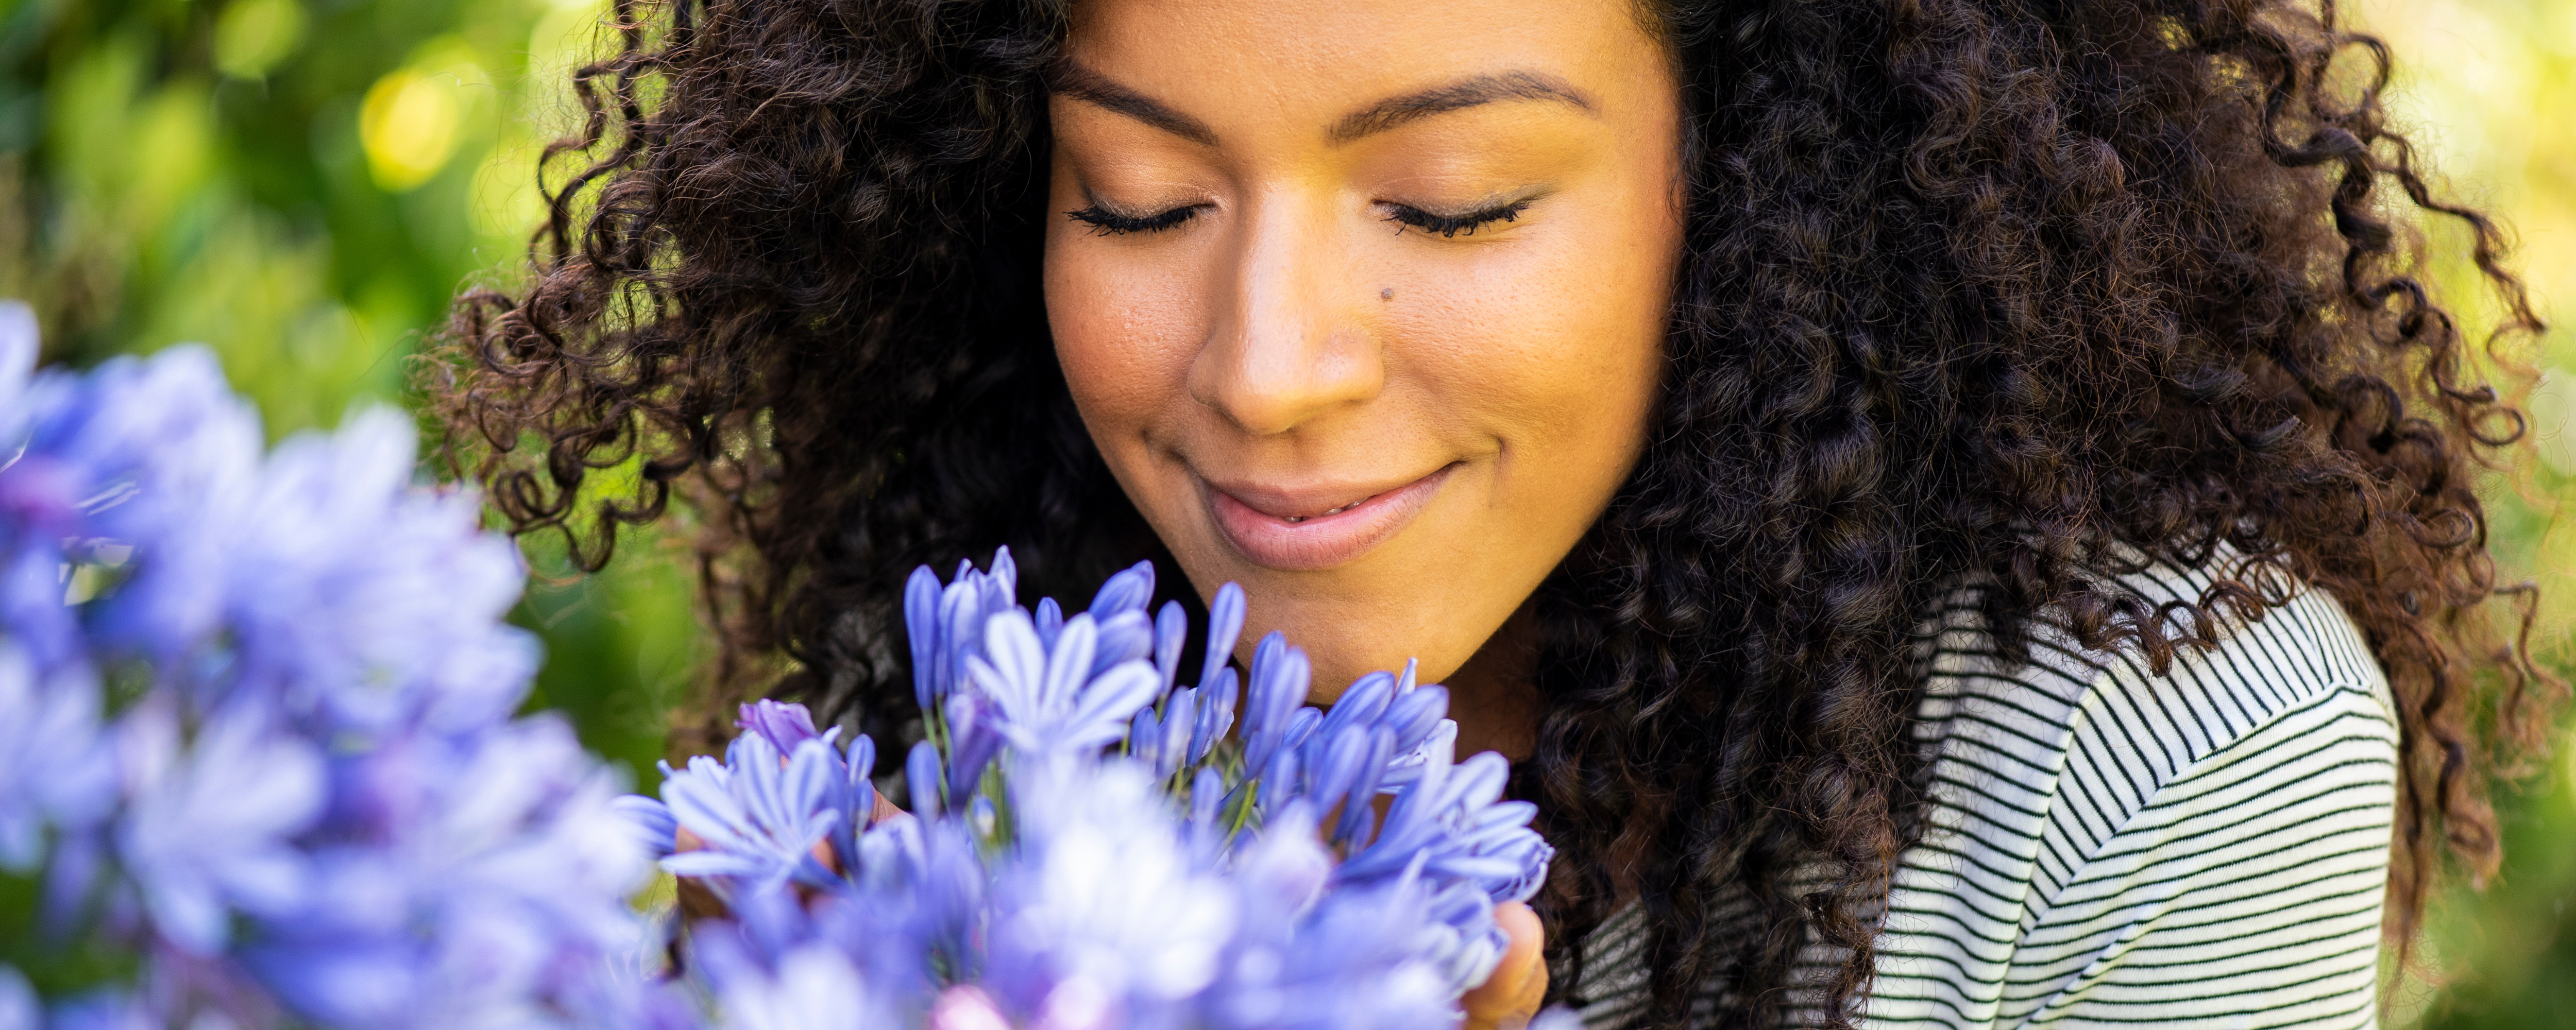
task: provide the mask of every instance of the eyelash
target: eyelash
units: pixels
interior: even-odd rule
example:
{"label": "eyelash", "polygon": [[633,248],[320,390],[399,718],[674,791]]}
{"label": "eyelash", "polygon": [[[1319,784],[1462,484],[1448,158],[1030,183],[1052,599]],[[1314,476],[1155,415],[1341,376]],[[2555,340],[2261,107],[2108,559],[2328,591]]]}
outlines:
{"label": "eyelash", "polygon": [[1525,199],[1489,209],[1456,216],[1442,215],[1403,205],[1389,205],[1394,211],[1384,220],[1399,223],[1399,234],[1404,226],[1416,228],[1426,232],[1436,232],[1445,238],[1452,238],[1460,234],[1472,235],[1480,229],[1493,223],[1514,221],[1532,202]]}
{"label": "eyelash", "polygon": [[[1399,223],[1399,233],[1404,226],[1437,233],[1444,238],[1453,238],[1461,234],[1473,235],[1480,229],[1498,222],[1514,222],[1532,201],[1527,199],[1463,215],[1441,215],[1405,205],[1390,205],[1394,212],[1384,220]],[[1069,219],[1088,225],[1098,235],[1152,234],[1175,228],[1194,218],[1201,206],[1190,205],[1142,217],[1125,215],[1098,206],[1066,212]]]}
{"label": "eyelash", "polygon": [[1067,212],[1068,218],[1091,227],[1094,234],[1115,236],[1136,233],[1155,233],[1177,227],[1193,218],[1199,209],[1198,204],[1171,209],[1154,215],[1138,217],[1119,214],[1098,206]]}

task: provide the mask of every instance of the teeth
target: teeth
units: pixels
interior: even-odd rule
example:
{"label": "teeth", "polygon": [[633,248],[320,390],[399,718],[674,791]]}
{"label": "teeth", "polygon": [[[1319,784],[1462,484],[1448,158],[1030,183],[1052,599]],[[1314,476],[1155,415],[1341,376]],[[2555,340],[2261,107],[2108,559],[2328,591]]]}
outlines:
{"label": "teeth", "polygon": [[1356,507],[1370,499],[1365,497],[1331,509],[1319,515],[1311,516],[1283,516],[1282,520],[1290,524],[1296,524],[1314,518],[1327,517],[1342,513]]}

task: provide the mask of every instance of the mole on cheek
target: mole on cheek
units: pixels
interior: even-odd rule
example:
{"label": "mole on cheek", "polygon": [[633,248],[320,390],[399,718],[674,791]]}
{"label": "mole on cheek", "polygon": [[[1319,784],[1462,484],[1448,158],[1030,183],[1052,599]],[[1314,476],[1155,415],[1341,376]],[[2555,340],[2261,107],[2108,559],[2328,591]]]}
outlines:
{"label": "mole on cheek", "polygon": [[1380,299],[1390,301],[1393,299],[1395,292],[1392,288],[1383,288],[1380,293]]}

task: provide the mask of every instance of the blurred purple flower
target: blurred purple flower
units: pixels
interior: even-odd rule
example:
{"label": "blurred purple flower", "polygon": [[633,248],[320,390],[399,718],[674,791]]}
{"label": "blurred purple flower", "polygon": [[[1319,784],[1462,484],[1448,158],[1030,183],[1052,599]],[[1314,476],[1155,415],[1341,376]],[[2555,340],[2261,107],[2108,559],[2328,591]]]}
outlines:
{"label": "blurred purple flower", "polygon": [[[0,964],[0,1030],[43,1030],[43,1013],[41,1000],[23,974],[11,966]],[[4,407],[7,399],[5,380],[0,380],[0,407]],[[5,318],[11,313],[0,307],[0,318]],[[0,338],[0,344],[5,344],[5,338]]]}
{"label": "blurred purple flower", "polygon": [[[36,347],[23,308],[0,307],[0,527],[0,834],[0,859],[41,862],[45,926],[140,956],[139,990],[56,1007],[54,1025],[172,1025],[211,1011],[237,1026],[290,1022],[341,1027],[529,1026],[652,1018],[672,1027],[668,998],[610,974],[612,955],[633,953],[648,935],[624,899],[650,867],[646,840],[612,805],[611,779],[557,718],[513,719],[537,660],[532,638],[500,620],[517,598],[524,570],[510,541],[481,531],[472,495],[415,487],[411,421],[392,412],[357,413],[336,433],[299,435],[265,456],[256,415],[226,388],[211,353],[192,346],[106,363],[86,374],[29,371]],[[92,668],[109,670],[140,694],[105,714]],[[50,826],[53,848],[39,857],[21,843]]]}
{"label": "blurred purple flower", "polygon": [[849,1027],[894,1027],[901,1021],[894,1006],[869,990],[863,976],[847,954],[826,944],[814,943],[797,947],[778,961],[774,972],[764,969],[746,969],[727,977],[717,1000],[727,1016],[724,1024],[733,1030],[842,1030]]}
{"label": "blurred purple flower", "polygon": [[0,869],[23,873],[32,869],[42,856],[45,825],[85,827],[104,817],[119,798],[115,761],[100,732],[100,690],[86,666],[67,667],[49,677],[41,675],[22,650],[0,639]]}
{"label": "blurred purple flower", "polygon": [[1113,759],[1094,765],[1069,765],[1061,775],[1015,779],[1011,797],[1022,815],[1017,851],[995,869],[984,986],[1008,1013],[1034,1025],[1153,1027],[1185,1025],[1184,1013],[1218,974],[1220,953],[1237,928],[1234,889],[1217,871],[1194,864],[1171,812],[1150,774],[1138,764]]}
{"label": "blurred purple flower", "polygon": [[584,753],[560,719],[518,721],[463,740],[425,740],[371,754],[341,772],[374,807],[344,812],[327,826],[346,836],[314,851],[314,877],[303,907],[265,922],[244,960],[295,1008],[333,1026],[379,1028],[470,1026],[514,1022],[533,1006],[568,1006],[585,999],[618,1007],[604,985],[613,956],[641,947],[645,930],[619,902],[650,866],[631,824],[613,808],[614,780]]}
{"label": "blurred purple flower", "polygon": [[612,807],[622,817],[630,821],[637,840],[657,861],[676,851],[677,819],[660,799],[638,795],[626,795],[613,800]]}
{"label": "blurred purple flower", "polygon": [[121,719],[115,747],[119,764],[133,801],[117,823],[117,852],[159,930],[180,947],[202,954],[221,948],[229,938],[230,912],[235,906],[259,914],[277,914],[295,905],[306,886],[309,858],[290,842],[323,812],[326,785],[321,754],[309,742],[280,733],[272,715],[251,701],[236,701],[209,716],[182,748],[180,714],[169,697],[151,698]]}
{"label": "blurred purple flower", "polygon": [[740,705],[737,729],[759,734],[781,753],[789,753],[802,742],[819,736],[808,711],[802,705],[782,704],[767,698]]}
{"label": "blurred purple flower", "polygon": [[926,740],[916,743],[907,755],[905,780],[916,815],[927,818],[936,818],[945,812],[944,772],[940,754],[935,744]]}

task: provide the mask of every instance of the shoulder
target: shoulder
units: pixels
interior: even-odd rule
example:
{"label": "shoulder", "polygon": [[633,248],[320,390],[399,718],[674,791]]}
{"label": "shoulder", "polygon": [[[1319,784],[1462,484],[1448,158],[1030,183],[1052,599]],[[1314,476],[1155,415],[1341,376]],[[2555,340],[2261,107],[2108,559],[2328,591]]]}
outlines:
{"label": "shoulder", "polygon": [[[1939,759],[1986,752],[2002,762],[2060,773],[2105,764],[2116,766],[2125,795],[2143,795],[2213,757],[2226,755],[2262,727],[2304,709],[2329,708],[2395,726],[2387,680],[2361,633],[2335,598],[2321,590],[2301,586],[2282,604],[2217,624],[2215,647],[2181,647],[2161,672],[2132,650],[2086,648],[2077,643],[2061,610],[2044,609],[2031,620],[2028,655],[2003,653],[1985,630],[1978,587],[1959,590],[1927,622],[1923,631],[1924,697],[1917,710],[1916,739]],[[2231,558],[2223,554],[2206,569],[2153,566],[2121,577],[2121,585],[2156,606],[2200,602]]]}
{"label": "shoulder", "polygon": [[[2186,649],[2160,674],[2134,654],[2077,646],[2060,613],[2041,612],[2027,659],[1998,652],[1982,630],[1974,591],[1964,591],[1927,626],[1925,697],[1916,733],[1927,757],[1927,798],[1920,840],[1900,858],[1872,1006],[1873,1024],[1994,1025],[2066,1004],[2107,1005],[2132,1017],[2155,1011],[2149,980],[2190,980],[2248,966],[2247,948],[2313,959],[2340,1000],[2373,944],[2393,800],[2396,729],[2384,677],[2359,632],[2331,596],[2311,588],[2250,619],[2223,625],[2214,649]],[[2215,578],[2210,571],[2157,567],[2123,581],[2152,603],[2197,602]],[[2280,1003],[2212,983],[2209,1005]]]}
{"label": "shoulder", "polygon": [[[2339,724],[2369,739],[2391,764],[2359,768],[2360,774],[2392,781],[2397,722],[2385,677],[2360,632],[2331,594],[2303,586],[2280,605],[2218,625],[2215,648],[2182,647],[2161,673],[2133,651],[2082,648],[2066,628],[2063,612],[2043,610],[2033,622],[2028,658],[1999,652],[1981,624],[1974,588],[1961,591],[1926,627],[1926,681],[1915,734],[1930,760],[1934,802],[1968,821],[2013,823],[1985,828],[2041,834],[2037,876],[2044,881],[2062,878],[2145,812],[2158,795],[2184,779],[2236,765],[2333,764],[2348,756],[2311,752],[2321,738],[2299,730]],[[2223,554],[2206,569],[2155,566],[2123,577],[2122,584],[2155,605],[2199,602],[2230,558]]]}

